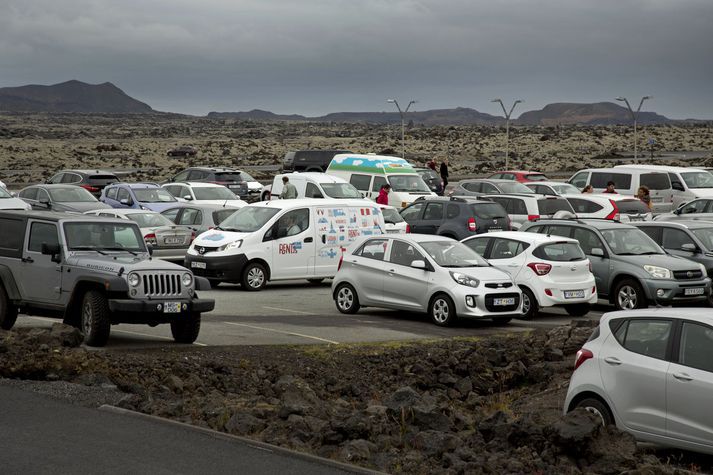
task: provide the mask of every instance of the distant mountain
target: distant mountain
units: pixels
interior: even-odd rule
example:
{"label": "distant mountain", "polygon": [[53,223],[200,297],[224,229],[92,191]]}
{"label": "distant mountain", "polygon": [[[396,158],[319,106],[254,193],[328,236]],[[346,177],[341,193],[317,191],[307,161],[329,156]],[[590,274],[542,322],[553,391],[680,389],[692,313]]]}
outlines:
{"label": "distant mountain", "polygon": [[[539,125],[550,126],[560,124],[569,125],[573,124],[594,125],[604,125],[625,124],[631,122],[631,115],[627,108],[611,102],[602,102],[598,103],[555,103],[546,105],[543,109],[525,112],[516,120],[516,124],[527,125]],[[664,116],[651,112],[640,112],[638,118],[639,124],[660,124],[677,122]]]}
{"label": "distant mountain", "polygon": [[111,83],[107,82],[102,84],[94,85],[75,80],[48,86],[40,85],[29,85],[18,87],[10,87],[0,88],[0,111],[25,112],[93,113],[106,113],[110,114],[131,113],[150,113],[155,111],[148,105],[132,98]]}

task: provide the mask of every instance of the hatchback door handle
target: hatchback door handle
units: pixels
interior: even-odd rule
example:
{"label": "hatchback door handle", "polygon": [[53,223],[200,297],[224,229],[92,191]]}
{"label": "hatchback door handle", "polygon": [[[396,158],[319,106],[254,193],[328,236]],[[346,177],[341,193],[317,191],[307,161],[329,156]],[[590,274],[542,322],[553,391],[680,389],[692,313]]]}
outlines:
{"label": "hatchback door handle", "polygon": [[675,378],[681,381],[687,382],[692,380],[694,379],[685,373],[675,373],[673,374],[674,378]]}
{"label": "hatchback door handle", "polygon": [[605,362],[611,365],[616,365],[614,366],[620,365],[622,364],[621,360],[615,357],[607,357],[606,359],[605,357]]}

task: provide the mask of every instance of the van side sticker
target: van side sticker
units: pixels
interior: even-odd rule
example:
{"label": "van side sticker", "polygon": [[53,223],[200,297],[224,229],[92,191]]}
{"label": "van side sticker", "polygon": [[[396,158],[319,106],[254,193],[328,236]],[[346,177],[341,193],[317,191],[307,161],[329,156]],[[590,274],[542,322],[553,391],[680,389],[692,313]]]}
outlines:
{"label": "van side sticker", "polygon": [[222,240],[226,237],[222,234],[216,233],[218,234],[212,234],[205,236],[200,237],[205,240],[212,241],[220,241]]}
{"label": "van side sticker", "polygon": [[280,255],[289,254],[297,254],[302,248],[302,242],[294,242],[287,244],[279,244],[278,251]]}

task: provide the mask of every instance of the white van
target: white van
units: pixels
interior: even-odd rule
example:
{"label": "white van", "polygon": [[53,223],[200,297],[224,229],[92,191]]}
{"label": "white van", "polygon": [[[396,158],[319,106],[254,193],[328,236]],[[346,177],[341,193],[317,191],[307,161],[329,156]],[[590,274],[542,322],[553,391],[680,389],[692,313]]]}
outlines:
{"label": "white van", "polygon": [[587,185],[592,185],[596,194],[604,191],[609,181],[614,182],[615,190],[618,194],[628,196],[636,196],[639,186],[646,186],[650,191],[652,210],[654,214],[671,211],[672,207],[673,193],[670,179],[668,173],[637,168],[632,168],[630,166],[581,170],[573,175],[567,182],[581,190]]}
{"label": "white van", "polygon": [[314,172],[307,172],[303,173],[295,173],[279,174],[275,176],[272,185],[265,188],[269,190],[270,195],[268,199],[274,200],[279,199],[284,187],[282,178],[287,177],[291,183],[296,187],[298,198],[323,198],[346,199],[360,199],[362,197],[358,190],[344,179],[324,173]]}
{"label": "white van", "polygon": [[636,168],[668,173],[672,185],[673,193],[673,208],[676,209],[681,205],[697,198],[708,198],[713,197],[713,174],[703,169],[683,167],[679,167],[655,165],[645,165],[628,165],[627,168]]}
{"label": "white van", "polygon": [[214,285],[223,282],[241,283],[245,290],[261,290],[269,280],[307,279],[311,282],[319,282],[336,274],[342,249],[359,237],[384,234],[385,228],[384,218],[378,206],[366,200],[337,200],[291,199],[255,203],[244,207],[220,223],[219,227],[201,234],[196,238],[186,254],[185,266],[191,269],[195,275],[206,277]]}
{"label": "white van", "polygon": [[333,158],[327,170],[327,174],[342,178],[351,184],[366,198],[376,200],[382,185],[387,183],[391,185],[391,191],[389,195],[389,205],[399,209],[409,205],[421,196],[435,196],[416,170],[404,159],[397,157],[362,154],[339,154]]}

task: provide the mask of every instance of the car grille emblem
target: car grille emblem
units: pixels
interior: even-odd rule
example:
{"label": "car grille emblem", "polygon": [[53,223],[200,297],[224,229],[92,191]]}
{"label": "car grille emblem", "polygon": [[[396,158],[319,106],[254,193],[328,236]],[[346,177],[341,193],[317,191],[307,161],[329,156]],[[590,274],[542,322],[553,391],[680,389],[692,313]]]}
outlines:
{"label": "car grille emblem", "polygon": [[572,271],[576,271],[577,267],[575,266],[573,266],[569,269]]}
{"label": "car grille emblem", "polygon": [[199,247],[198,250],[199,254],[203,255],[205,252],[205,248],[203,247]]}
{"label": "car grille emblem", "polygon": [[692,271],[688,271],[687,274],[686,274],[688,278],[692,278],[693,277],[693,273]]}

